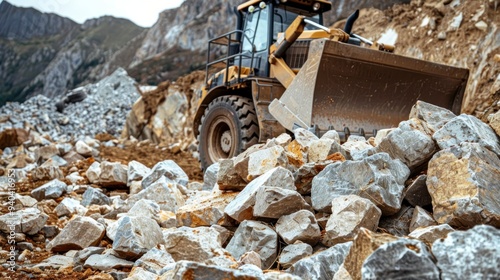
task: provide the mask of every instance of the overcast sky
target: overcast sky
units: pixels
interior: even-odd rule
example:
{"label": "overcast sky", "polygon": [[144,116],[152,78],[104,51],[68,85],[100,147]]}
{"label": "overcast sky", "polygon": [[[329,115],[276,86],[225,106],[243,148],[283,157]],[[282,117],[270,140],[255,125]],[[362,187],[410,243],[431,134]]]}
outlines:
{"label": "overcast sky", "polygon": [[117,17],[125,18],[129,19],[138,25],[144,27],[151,27],[156,21],[160,12],[167,9],[178,7],[184,0],[6,0],[11,4],[22,7],[32,7],[43,12],[51,12],[71,19],[79,23],[83,23],[86,19],[95,18],[105,15],[111,15]]}

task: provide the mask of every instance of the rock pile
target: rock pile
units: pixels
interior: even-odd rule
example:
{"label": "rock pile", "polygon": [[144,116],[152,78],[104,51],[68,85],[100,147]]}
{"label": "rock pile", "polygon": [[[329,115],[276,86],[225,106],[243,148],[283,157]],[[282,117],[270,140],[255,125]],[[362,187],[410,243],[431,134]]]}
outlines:
{"label": "rock pile", "polygon": [[126,71],[120,68],[111,75],[97,83],[88,85],[69,92],[65,95],[73,97],[73,101],[68,99],[62,113],[58,112],[56,106],[59,100],[55,101],[40,95],[31,98],[21,104],[16,102],[7,104],[0,108],[0,131],[10,128],[20,128],[28,130],[33,130],[43,135],[48,135],[53,139],[69,140],[70,136],[76,139],[86,136],[94,136],[99,133],[107,133],[116,137],[120,136],[127,115],[135,101],[141,96],[134,80],[127,75]]}
{"label": "rock pile", "polygon": [[[500,250],[497,245],[500,240],[500,141],[494,129],[500,124],[493,121],[490,126],[469,115],[456,116],[447,110],[419,101],[414,107],[408,121],[401,122],[399,126],[368,140],[352,137],[341,145],[334,130],[319,138],[305,129],[295,129],[293,138],[285,134],[252,147],[237,157],[220,161],[208,169],[203,183],[190,181],[185,172],[173,161],[165,160],[149,168],[136,161],[124,164],[100,160],[95,154],[96,147],[105,144],[89,137],[76,144],[50,142],[31,132],[30,139],[17,148],[6,148],[2,155],[3,164],[13,171],[19,186],[40,182],[28,193],[15,195],[15,212],[0,216],[0,230],[9,235],[9,223],[15,220],[16,268],[19,273],[40,273],[56,269],[77,272],[107,273],[115,279],[263,279],[382,279],[403,277],[407,279],[499,279]],[[45,251],[51,254],[42,261],[31,261],[36,253]],[[4,246],[0,257],[7,260],[9,252]],[[2,198],[8,196],[4,188]]]}

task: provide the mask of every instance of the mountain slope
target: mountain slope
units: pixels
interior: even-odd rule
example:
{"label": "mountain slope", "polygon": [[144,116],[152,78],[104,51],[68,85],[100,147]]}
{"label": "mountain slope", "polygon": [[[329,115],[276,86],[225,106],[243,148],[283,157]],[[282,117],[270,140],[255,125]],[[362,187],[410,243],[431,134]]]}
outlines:
{"label": "mountain slope", "polygon": [[4,82],[0,83],[0,106],[9,101],[23,101],[28,97],[40,94],[50,97],[55,97],[63,94],[69,89],[100,79],[120,67],[125,67],[131,63],[132,55],[128,59],[115,61],[111,70],[107,64],[115,58],[115,53],[126,46],[145,30],[128,20],[109,17],[89,20],[82,25],[54,14],[40,12],[31,8],[20,8],[3,1],[0,5],[0,78]]}

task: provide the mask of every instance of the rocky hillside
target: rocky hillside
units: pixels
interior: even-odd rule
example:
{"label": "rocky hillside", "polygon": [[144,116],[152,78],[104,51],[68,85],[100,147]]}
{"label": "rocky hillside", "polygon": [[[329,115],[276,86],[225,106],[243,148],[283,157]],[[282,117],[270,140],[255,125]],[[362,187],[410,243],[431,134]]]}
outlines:
{"label": "rocky hillside", "polygon": [[125,67],[130,64],[132,58],[117,60],[117,52],[135,41],[134,38],[140,36],[144,29],[137,26],[128,20],[105,17],[88,21],[81,25],[67,19],[54,14],[43,13],[30,8],[18,8],[4,0],[0,5],[0,77],[3,81],[0,85],[0,106],[7,101],[23,101],[28,97],[40,94],[50,98],[60,96],[70,89],[96,81],[110,74],[120,66]]}

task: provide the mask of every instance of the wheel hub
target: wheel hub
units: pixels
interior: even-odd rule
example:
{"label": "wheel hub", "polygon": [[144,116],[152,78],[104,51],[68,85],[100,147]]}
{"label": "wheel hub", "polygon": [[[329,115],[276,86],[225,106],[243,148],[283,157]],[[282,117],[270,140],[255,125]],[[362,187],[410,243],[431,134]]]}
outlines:
{"label": "wheel hub", "polygon": [[221,146],[222,150],[226,153],[229,153],[231,149],[231,136],[230,131],[224,131],[221,138]]}

